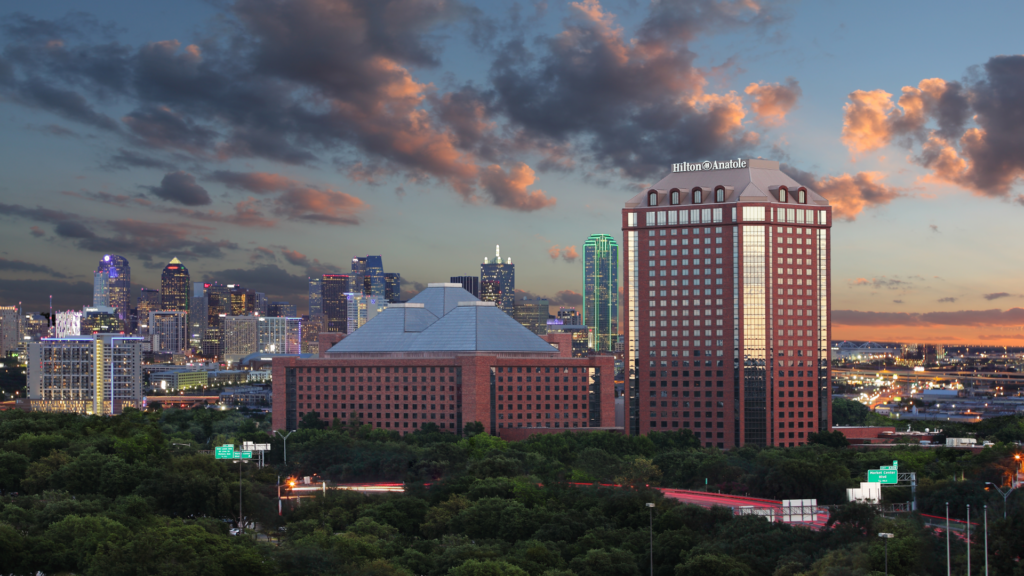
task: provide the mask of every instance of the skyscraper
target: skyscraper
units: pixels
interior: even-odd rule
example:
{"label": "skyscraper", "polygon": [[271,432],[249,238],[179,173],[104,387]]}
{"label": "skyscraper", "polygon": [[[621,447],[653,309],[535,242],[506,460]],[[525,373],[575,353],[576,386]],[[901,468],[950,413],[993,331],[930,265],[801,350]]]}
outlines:
{"label": "skyscraper", "polygon": [[205,333],[202,343],[203,355],[209,358],[220,358],[223,352],[223,318],[231,314],[232,307],[230,289],[218,282],[204,283],[204,291],[206,295],[207,309],[207,319]]}
{"label": "skyscraper", "polygon": [[258,323],[259,318],[251,315],[243,316],[227,316],[223,318],[223,350],[222,359],[228,362],[235,363],[242,358],[258,351],[259,338]]}
{"label": "skyscraper", "polygon": [[205,288],[205,284],[201,282],[194,282],[192,285],[192,299],[190,305],[189,315],[190,331],[190,346],[201,350],[202,346],[202,342],[205,336],[208,323],[208,305]]}
{"label": "skyscraper", "polygon": [[618,337],[618,244],[610,234],[592,234],[583,245],[583,323],[591,328],[595,340],[590,347],[598,351],[613,351]]}
{"label": "skyscraper", "polygon": [[501,259],[500,254],[500,246],[496,246],[496,255],[492,262],[485,257],[484,262],[481,266],[481,286],[488,281],[498,281],[498,299],[494,300],[497,306],[511,316],[514,316],[515,300],[515,270],[511,258]]}
{"label": "skyscraper", "polygon": [[350,291],[350,275],[326,274],[322,277],[323,313],[325,320],[325,332],[345,333],[347,329],[347,316],[348,302],[346,294]]}
{"label": "skyscraper", "polygon": [[255,313],[256,307],[256,291],[247,289],[240,285],[228,285],[231,303],[229,314],[236,316],[251,315]]}
{"label": "skyscraper", "polygon": [[319,277],[315,278],[309,278],[309,300],[308,304],[310,316],[316,316],[322,314],[323,310],[322,305],[322,279]]}
{"label": "skyscraper", "polygon": [[390,303],[397,303],[401,301],[401,280],[400,273],[385,273],[385,291],[384,298]]}
{"label": "skyscraper", "polygon": [[629,200],[622,212],[626,298],[627,426],[631,435],[657,430],[690,428],[706,446],[797,445],[806,443],[808,433],[830,429],[829,343],[830,335],[830,245],[831,209],[825,199],[780,171],[778,162],[755,159],[680,165],[650,189]]}
{"label": "skyscraper", "polygon": [[[128,260],[122,256],[116,255],[105,255],[100,261],[94,279],[94,306],[109,306],[115,309],[116,316],[123,321],[129,320],[131,307],[130,279],[131,274]],[[105,291],[106,305],[96,300],[103,300],[103,295],[97,292],[103,292],[101,285],[105,285]]]}
{"label": "skyscraper", "polygon": [[[191,286],[189,272],[178,259],[174,258],[164,268],[161,275],[161,309],[167,311],[188,311],[190,303],[190,290]],[[140,309],[140,319],[142,318]]]}
{"label": "skyscraper", "polygon": [[287,302],[278,301],[280,302],[270,302],[267,307],[267,312],[266,316],[271,317],[289,317],[287,318],[297,317],[297,307],[294,305]]}
{"label": "skyscraper", "polygon": [[268,300],[266,294],[261,292],[255,292],[255,298],[254,313],[261,316],[268,316]]}
{"label": "skyscraper", "polygon": [[29,399],[32,411],[57,412],[70,412],[84,414],[117,414],[127,407],[142,408],[142,338],[107,334],[98,334],[94,336],[77,336],[63,339],[49,338],[29,344],[27,378]]}
{"label": "skyscraper", "polygon": [[367,257],[357,257],[352,259],[350,275],[350,291],[354,293],[365,293],[367,261]]}
{"label": "skyscraper", "polygon": [[296,317],[262,317],[257,320],[258,342],[257,351],[262,353],[283,354],[300,354],[301,319]]}
{"label": "skyscraper", "polygon": [[381,256],[376,256],[370,255],[366,257],[365,276],[363,294],[369,296],[376,298],[385,298],[386,288],[386,283]]}
{"label": "skyscraper", "polygon": [[109,276],[106,269],[101,264],[100,267],[94,272],[93,295],[92,305],[96,307],[105,307],[109,306],[109,301],[108,286]]}
{"label": "skyscraper", "polygon": [[0,306],[0,357],[5,356],[9,353],[18,352],[20,330],[19,327],[19,308],[16,306]]}
{"label": "skyscraper", "polygon": [[185,352],[189,346],[188,313],[184,311],[176,310],[172,311],[154,311],[150,313],[148,322],[150,339],[153,353],[174,354],[180,354]]}
{"label": "skyscraper", "polygon": [[457,276],[449,278],[451,283],[457,283],[462,285],[463,289],[472,294],[477,298],[481,298],[480,289],[480,278],[473,276]]}
{"label": "skyscraper", "polygon": [[514,317],[518,322],[535,334],[542,336],[547,334],[547,322],[549,314],[549,304],[547,299],[531,299],[524,297],[516,302]]}
{"label": "skyscraper", "polygon": [[163,299],[161,292],[157,290],[149,289],[142,287],[140,293],[137,304],[137,314],[139,335],[147,335],[149,326],[150,313],[156,311],[160,311]]}

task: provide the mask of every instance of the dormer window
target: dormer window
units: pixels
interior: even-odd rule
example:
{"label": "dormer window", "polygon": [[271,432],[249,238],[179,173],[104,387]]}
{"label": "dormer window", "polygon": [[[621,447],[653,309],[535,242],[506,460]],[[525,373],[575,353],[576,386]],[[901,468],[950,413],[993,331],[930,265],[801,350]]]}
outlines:
{"label": "dormer window", "polygon": [[679,198],[680,194],[678,190],[672,190],[670,193],[670,205],[678,205],[679,203]]}
{"label": "dormer window", "polygon": [[702,188],[694,188],[692,191],[692,204],[702,204],[703,200]]}
{"label": "dormer window", "polygon": [[725,201],[725,192],[724,188],[715,188],[715,201],[720,203]]}
{"label": "dormer window", "polygon": [[657,206],[658,202],[658,196],[657,192],[653,191],[652,190],[649,194],[649,203],[648,201],[649,206]]}
{"label": "dormer window", "polygon": [[783,203],[788,203],[788,190],[784,187],[779,187],[778,192],[779,197],[779,201]]}
{"label": "dormer window", "polygon": [[797,197],[797,203],[802,204],[806,204],[806,194],[807,194],[805,189],[801,188],[802,189],[798,189],[796,199]]}

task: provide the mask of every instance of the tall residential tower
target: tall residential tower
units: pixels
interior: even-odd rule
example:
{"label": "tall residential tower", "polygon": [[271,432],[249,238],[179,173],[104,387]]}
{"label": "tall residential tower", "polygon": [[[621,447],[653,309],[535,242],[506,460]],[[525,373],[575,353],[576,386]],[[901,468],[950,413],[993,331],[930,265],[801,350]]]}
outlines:
{"label": "tall residential tower", "polygon": [[808,434],[830,429],[829,343],[830,333],[830,245],[831,209],[826,199],[781,172],[777,161],[737,159],[721,162],[681,163],[653,187],[629,200],[622,212],[626,309],[627,425],[630,434],[644,434],[652,430],[691,429],[706,446],[727,447],[745,445],[793,446],[806,443]]}

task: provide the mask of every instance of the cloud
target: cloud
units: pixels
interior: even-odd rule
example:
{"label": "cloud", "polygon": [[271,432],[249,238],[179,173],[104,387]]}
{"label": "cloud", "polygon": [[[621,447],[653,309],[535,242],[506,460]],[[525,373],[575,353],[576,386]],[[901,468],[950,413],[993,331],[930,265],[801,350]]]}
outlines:
{"label": "cloud", "polygon": [[1024,88],[1024,55],[991,57],[983,66],[971,69],[964,80],[959,82],[935,78],[921,80],[917,86],[904,86],[898,100],[894,104],[891,93],[879,89],[853,92],[844,108],[843,142],[854,155],[877,150],[892,144],[917,153],[910,156],[912,162],[929,170],[926,180],[950,183],[984,196],[1006,199],[1024,174],[1024,116],[1019,95]]}
{"label": "cloud", "polygon": [[560,252],[560,248],[558,245],[554,245],[547,250],[549,256],[553,261],[558,259]]}
{"label": "cloud", "polygon": [[133,134],[151,147],[165,149],[178,149],[198,155],[207,152],[219,134],[214,131],[199,125],[187,117],[177,113],[166,106],[146,106],[125,116],[122,120]]}
{"label": "cloud", "polygon": [[151,206],[152,202],[146,198],[140,195],[125,195],[113,194],[101,191],[97,192],[72,192],[66,191],[62,193],[71,196],[99,202],[111,205],[123,207],[135,205],[147,206]]}
{"label": "cloud", "polygon": [[254,262],[266,260],[275,261],[276,259],[276,254],[272,249],[260,246],[255,248],[250,256],[250,262]]}
{"label": "cloud", "polygon": [[360,223],[359,214],[369,207],[361,199],[342,192],[329,189],[323,190],[278,174],[259,172],[247,172],[218,171],[211,174],[211,179],[222,183],[231,188],[244,190],[258,194],[269,194],[282,192],[274,201],[278,213],[295,220],[333,224],[356,225]]}
{"label": "cloud", "polygon": [[864,210],[885,205],[905,194],[906,189],[887,186],[879,182],[885,175],[879,172],[859,172],[854,175],[846,174],[821,178],[812,173],[801,170],[782,163],[780,168],[786,174],[828,199],[833,209],[833,217],[841,220],[852,221]]}
{"label": "cloud", "polygon": [[903,300],[893,300],[894,303],[899,304],[903,304]]}
{"label": "cloud", "polygon": [[781,124],[785,121],[785,117],[796,104],[802,93],[799,83],[793,78],[787,78],[785,84],[775,83],[752,83],[743,91],[747,94],[753,96],[754,100],[751,104],[751,110],[757,115],[760,122],[768,126],[776,126]]}
{"label": "cloud", "polygon": [[212,202],[206,190],[197,184],[193,175],[182,171],[165,174],[159,186],[147,188],[156,196],[168,201],[189,206],[208,205]]}
{"label": "cloud", "polygon": [[304,268],[306,275],[310,277],[322,276],[324,274],[334,274],[345,273],[340,267],[327,263],[322,263],[317,259],[311,259],[299,252],[285,248],[281,248],[281,253],[287,262],[295,266]]}
{"label": "cloud", "polygon": [[127,150],[122,148],[105,163],[103,167],[109,170],[117,170],[135,168],[149,168],[165,170],[173,170],[173,165],[169,163],[131,150]]}
{"label": "cloud", "polygon": [[953,303],[957,301],[957,297],[945,297],[940,299],[939,298],[938,302],[943,303]]}
{"label": "cloud", "polygon": [[277,224],[276,220],[265,217],[263,213],[259,208],[259,202],[255,199],[250,197],[235,204],[233,208],[234,212],[230,214],[212,210],[204,212],[199,210],[179,208],[170,208],[166,210],[183,215],[190,219],[231,224],[244,227],[271,228]]}
{"label": "cloud", "polygon": [[262,264],[249,269],[243,269],[237,268],[206,272],[202,277],[204,282],[217,281],[224,283],[239,283],[250,289],[265,293],[271,298],[291,301],[304,300],[308,295],[308,281],[306,277],[294,275],[274,264]]}
{"label": "cloud", "polygon": [[525,164],[519,162],[506,172],[498,165],[491,165],[484,171],[481,177],[481,183],[495,205],[519,211],[530,212],[549,207],[553,207],[556,203],[556,198],[548,198],[545,192],[541,190],[527,191],[528,187],[532,186],[536,179],[533,170]]}
{"label": "cloud", "polygon": [[30,279],[21,279],[17,280],[5,279],[0,284],[0,301],[11,303],[21,302],[23,310],[27,313],[49,310],[49,296],[53,295],[53,302],[54,310],[80,309],[85,305],[92,305],[92,282],[56,280]]}
{"label": "cloud", "polygon": [[983,298],[990,301],[993,300],[1009,297],[1012,295],[1004,292],[998,292],[1000,293],[995,293],[983,294]]}
{"label": "cloud", "polygon": [[0,271],[30,272],[46,274],[55,278],[68,278],[68,276],[53,269],[51,267],[39,264],[17,260],[11,260],[0,257]]}
{"label": "cloud", "polygon": [[969,310],[950,312],[905,313],[883,312],[870,312],[847,310],[834,310],[832,316],[834,324],[844,326],[905,326],[912,327],[935,326],[1014,326],[1024,324],[1024,309],[1013,308],[1005,311],[997,309],[987,310]]}
{"label": "cloud", "polygon": [[401,288],[401,297],[403,301],[407,301],[427,288],[427,284],[411,280],[403,276],[400,278]]}
{"label": "cloud", "polygon": [[931,224],[933,225],[929,225],[929,227],[932,231],[936,233],[940,233],[939,228],[937,225]]}
{"label": "cloud", "polygon": [[555,297],[549,299],[549,304],[565,307],[577,307],[583,305],[583,298],[581,294],[570,290],[563,290],[556,293]]}
{"label": "cloud", "polygon": [[554,245],[547,250],[549,257],[554,261],[561,257],[566,262],[573,263],[579,256],[575,246],[567,246],[562,248],[557,245]]}
{"label": "cloud", "polygon": [[44,237],[45,233],[42,229],[37,226],[31,226],[30,231],[31,235],[37,238]]}
{"label": "cloud", "polygon": [[864,278],[859,278],[848,283],[852,286],[869,286],[875,289],[887,289],[892,290],[905,289],[913,284],[907,281],[901,280],[897,278],[889,278],[882,276],[883,277],[873,278],[869,280]]}

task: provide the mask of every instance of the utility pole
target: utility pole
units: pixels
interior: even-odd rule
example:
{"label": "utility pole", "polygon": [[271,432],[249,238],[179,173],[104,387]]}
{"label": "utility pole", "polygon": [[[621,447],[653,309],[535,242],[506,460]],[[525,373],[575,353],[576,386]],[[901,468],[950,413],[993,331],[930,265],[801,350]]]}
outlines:
{"label": "utility pole", "polygon": [[894,534],[890,533],[879,533],[878,536],[884,539],[885,545],[885,575],[888,576],[887,550],[888,544],[888,540],[894,537]]}
{"label": "utility pole", "polygon": [[650,576],[654,576],[654,502],[647,502],[647,509],[650,513]]}
{"label": "utility pole", "polygon": [[989,572],[988,565],[989,560],[988,559],[987,533],[987,503],[984,506],[984,537],[985,559],[985,576],[988,576]]}
{"label": "utility pole", "polygon": [[239,529],[244,531],[243,517],[242,510],[242,458],[238,459],[239,467]]}
{"label": "utility pole", "polygon": [[967,504],[966,534],[967,554],[967,575],[970,576],[971,573],[970,568],[970,504]]}

